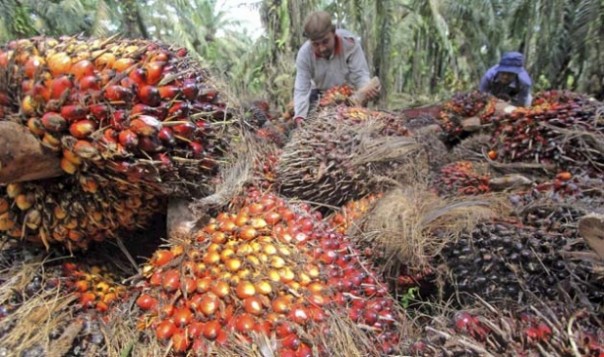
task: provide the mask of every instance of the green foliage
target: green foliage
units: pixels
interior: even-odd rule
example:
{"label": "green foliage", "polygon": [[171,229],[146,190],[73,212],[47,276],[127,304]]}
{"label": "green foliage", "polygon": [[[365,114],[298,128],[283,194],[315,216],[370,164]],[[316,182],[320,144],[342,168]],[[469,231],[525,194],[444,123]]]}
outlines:
{"label": "green foliage", "polygon": [[402,296],[400,301],[403,308],[408,308],[412,302],[418,298],[419,288],[417,287],[413,287],[408,289],[406,293]]}
{"label": "green foliage", "polygon": [[527,68],[535,81],[535,89],[560,88],[604,93],[602,79],[604,74],[604,0],[562,0],[555,2],[519,0],[254,0],[249,3],[260,11],[265,35],[253,40],[236,29],[237,25],[224,10],[217,9],[218,0],[2,0],[0,4],[0,42],[39,35],[57,36],[70,35],[106,36],[117,34],[127,37],[147,37],[183,46],[226,81],[237,97],[263,97],[281,108],[291,100],[295,70],[294,60],[299,46],[303,43],[302,28],[305,17],[311,11],[325,9],[333,14],[337,26],[347,28],[360,36],[372,71],[380,76],[383,86],[382,106],[393,107],[417,102],[419,98],[435,98],[448,96],[452,92],[475,88],[484,71],[497,62],[502,51],[521,50],[527,58]]}

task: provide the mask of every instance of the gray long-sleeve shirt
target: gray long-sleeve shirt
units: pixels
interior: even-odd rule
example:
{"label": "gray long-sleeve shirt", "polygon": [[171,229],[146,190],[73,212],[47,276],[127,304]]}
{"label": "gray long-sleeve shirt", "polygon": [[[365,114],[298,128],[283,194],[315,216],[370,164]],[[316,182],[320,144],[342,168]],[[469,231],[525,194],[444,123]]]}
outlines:
{"label": "gray long-sleeve shirt", "polygon": [[294,101],[295,117],[306,118],[309,108],[309,100],[311,89],[317,89],[322,91],[333,87],[348,84],[357,89],[369,82],[370,76],[366,59],[358,38],[350,32],[342,29],[336,29],[337,45],[333,55],[328,59],[320,58],[315,55],[310,40],[306,41],[299,50],[296,61],[296,73],[294,93]]}

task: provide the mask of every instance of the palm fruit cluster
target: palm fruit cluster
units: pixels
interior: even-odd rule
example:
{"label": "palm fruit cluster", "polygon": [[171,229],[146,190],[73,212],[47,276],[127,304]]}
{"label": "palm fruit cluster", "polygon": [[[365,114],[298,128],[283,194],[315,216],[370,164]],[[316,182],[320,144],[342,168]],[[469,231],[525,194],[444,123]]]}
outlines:
{"label": "palm fruit cluster", "polygon": [[18,239],[23,239],[36,243],[42,243],[47,247],[51,244],[62,244],[71,249],[86,249],[91,242],[99,242],[118,233],[120,229],[134,229],[144,227],[153,215],[160,210],[163,205],[161,198],[154,191],[127,181],[113,181],[96,170],[90,170],[88,174],[49,179],[42,182],[35,182],[12,183],[0,188],[0,230],[4,235]]}
{"label": "palm fruit cluster", "polygon": [[600,357],[604,355],[604,336],[601,325],[602,313],[584,311],[578,312],[561,301],[554,301],[545,306],[541,305],[534,307],[519,306],[509,310],[488,310],[481,306],[470,306],[465,309],[456,311],[443,319],[433,319],[421,338],[410,344],[407,353],[413,356],[440,356],[443,349],[452,355],[475,356],[491,355],[508,356],[555,355],[561,356],[575,355]]}
{"label": "palm fruit cluster", "polygon": [[439,114],[439,120],[441,127],[449,140],[457,138],[463,131],[462,120],[471,117],[479,117],[491,114],[494,110],[494,105],[495,99],[488,94],[477,91],[463,93],[457,93],[448,101],[443,105]]}
{"label": "palm fruit cluster", "polygon": [[489,184],[490,176],[479,164],[468,161],[457,161],[442,167],[438,176],[435,181],[434,186],[441,195],[475,195],[490,192]]}
{"label": "palm fruit cluster", "polygon": [[383,124],[383,128],[381,134],[385,136],[409,136],[410,132],[409,131],[401,119],[388,113],[368,109],[361,107],[356,107],[340,106],[336,109],[337,115],[339,120],[349,121],[359,123],[369,120],[376,120]]}
{"label": "palm fruit cluster", "polygon": [[140,310],[140,327],[152,330],[157,339],[171,345],[174,352],[194,351],[203,355],[220,345],[228,348],[236,339],[252,342],[255,334],[274,335],[277,341],[275,355],[286,356],[329,355],[320,339],[329,337],[331,315],[349,318],[356,323],[368,326],[371,331],[367,332],[381,352],[390,353],[399,341],[395,329],[398,316],[394,307],[394,301],[387,297],[387,291],[358,257],[358,253],[345,236],[328,229],[306,205],[291,205],[276,196],[253,190],[245,200],[246,204],[235,213],[222,212],[203,228],[194,242],[157,251],[143,270],[148,278],[136,302]]}
{"label": "palm fruit cluster", "polygon": [[604,154],[601,149],[601,137],[604,132],[604,124],[596,119],[602,104],[587,97],[567,92],[551,91],[538,94],[532,107],[526,108],[520,108],[510,113],[499,114],[488,120],[496,125],[492,138],[492,148],[496,151],[498,161],[505,162],[532,162],[555,166],[559,170],[575,171],[580,172],[585,171],[594,177],[604,172]]}
{"label": "palm fruit cluster", "polygon": [[355,90],[350,86],[344,83],[344,85],[338,86],[333,87],[325,91],[321,96],[319,103],[320,106],[323,107],[331,106],[346,103],[349,98],[351,97]]}
{"label": "palm fruit cluster", "polygon": [[117,278],[108,268],[102,265],[96,265],[80,264],[72,262],[66,262],[62,266],[65,289],[70,292],[73,292],[77,296],[80,307],[84,309],[94,309],[101,313],[107,312],[110,307],[117,302],[124,299],[127,293],[126,287],[116,282]]}
{"label": "palm fruit cluster", "polygon": [[409,137],[386,137],[381,134],[385,125],[378,120],[369,120],[358,123],[338,119],[337,109],[324,109],[303,127],[297,130],[283,149],[276,167],[277,186],[280,193],[288,197],[295,197],[338,207],[348,201],[358,199],[372,192],[380,191],[374,185],[378,177],[392,177],[400,173],[404,165],[409,163],[411,153],[418,150],[415,140]]}
{"label": "palm fruit cluster", "polygon": [[480,223],[472,232],[462,234],[457,241],[448,243],[443,250],[439,261],[450,268],[450,294],[457,294],[461,302],[473,302],[475,294],[489,302],[502,301],[510,303],[522,296],[525,300],[535,295],[540,300],[559,300],[569,295],[585,302],[589,301],[597,305],[602,303],[604,287],[593,273],[594,269],[593,263],[587,261],[571,259],[572,253],[588,249],[583,242],[565,234],[551,232],[517,223],[502,222]]}
{"label": "palm fruit cluster", "polygon": [[328,220],[329,223],[335,231],[341,234],[346,234],[351,226],[352,226],[367,213],[378,199],[382,197],[382,193],[370,194],[358,200],[350,201],[345,204],[340,211],[335,212]]}
{"label": "palm fruit cluster", "polygon": [[[12,196],[9,187],[3,188],[0,197],[9,203],[9,213],[4,212],[0,228],[10,236],[25,237],[43,243],[68,242],[71,247],[85,247],[90,240],[113,236],[117,229],[145,225],[148,217],[159,205],[158,198],[168,193],[193,194],[207,190],[208,179],[216,172],[216,164],[226,145],[224,130],[216,130],[230,117],[216,91],[209,82],[208,74],[186,56],[186,50],[173,48],[163,44],[140,40],[92,40],[64,37],[57,39],[40,37],[10,42],[0,50],[0,102],[3,114],[0,120],[9,120],[22,123],[49,149],[55,151],[66,174],[61,178],[22,185],[22,195]],[[102,218],[88,217],[101,213]]]}

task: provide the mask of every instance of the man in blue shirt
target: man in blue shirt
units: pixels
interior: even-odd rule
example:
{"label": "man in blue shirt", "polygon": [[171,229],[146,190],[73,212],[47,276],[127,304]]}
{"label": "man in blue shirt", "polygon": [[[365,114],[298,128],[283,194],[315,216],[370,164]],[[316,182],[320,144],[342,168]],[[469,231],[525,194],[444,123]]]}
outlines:
{"label": "man in blue shirt", "polygon": [[491,67],[482,78],[480,82],[480,91],[488,93],[500,99],[509,101],[516,106],[530,106],[532,101],[531,91],[532,83],[531,79],[524,67],[524,56],[518,52],[505,52],[498,65]]}

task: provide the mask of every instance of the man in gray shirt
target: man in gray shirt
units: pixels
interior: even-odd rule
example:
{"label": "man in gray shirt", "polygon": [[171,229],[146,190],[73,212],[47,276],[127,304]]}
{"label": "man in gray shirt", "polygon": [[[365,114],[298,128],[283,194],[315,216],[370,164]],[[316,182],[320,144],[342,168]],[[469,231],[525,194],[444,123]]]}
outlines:
{"label": "man in gray shirt", "polygon": [[[322,11],[312,13],[305,19],[304,34],[308,39],[299,50],[296,61],[296,73],[294,93],[294,118],[297,124],[301,123],[307,116],[311,103],[317,100],[319,94],[323,91],[335,86],[349,84],[357,90],[370,82],[370,75],[365,55],[360,44],[360,39],[350,32],[342,29],[336,29],[329,13]],[[367,98],[373,98],[379,96],[379,86],[367,92]]]}

